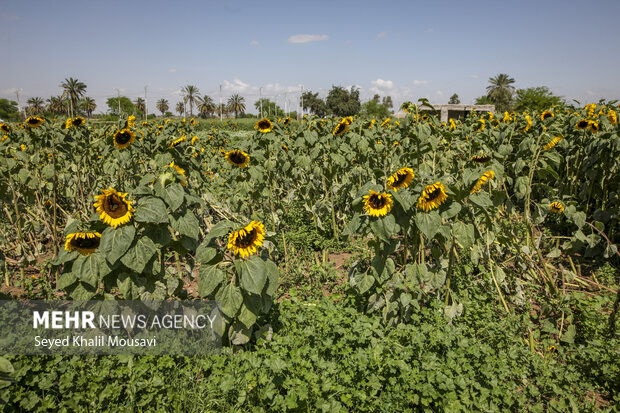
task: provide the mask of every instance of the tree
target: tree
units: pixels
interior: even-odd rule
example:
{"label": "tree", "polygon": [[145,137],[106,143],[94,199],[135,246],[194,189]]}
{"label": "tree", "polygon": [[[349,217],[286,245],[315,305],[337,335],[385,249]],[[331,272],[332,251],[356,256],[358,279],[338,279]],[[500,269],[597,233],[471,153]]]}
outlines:
{"label": "tree", "polygon": [[383,98],[383,105],[387,107],[388,109],[392,109],[393,108],[393,104],[391,96],[388,96]]}
{"label": "tree", "polygon": [[[106,102],[108,107],[111,114],[119,116],[122,114],[129,114],[134,112],[134,105],[128,97],[124,96],[108,98]],[[121,114],[118,113],[119,105],[120,101],[120,106]]]}
{"label": "tree", "polygon": [[168,100],[162,98],[156,102],[156,107],[162,114],[163,117],[165,114],[169,109],[169,104]]}
{"label": "tree", "polygon": [[475,104],[478,105],[492,105],[495,103],[486,95],[484,95],[477,98],[476,97]]}
{"label": "tree", "polygon": [[176,108],[176,112],[179,113],[179,116],[182,116],[184,112],[185,109],[184,105],[185,106],[183,102],[181,101],[177,103]]}
{"label": "tree", "polygon": [[87,86],[84,83],[71,77],[68,79],[64,78],[66,80],[59,85],[64,89],[62,96],[68,98],[70,101],[70,116],[74,117],[74,108],[77,109],[77,103],[80,98],[85,94]]}
{"label": "tree", "polygon": [[61,96],[51,96],[47,101],[47,110],[55,115],[59,115],[66,112],[68,114],[69,112],[68,107],[69,107],[67,99],[65,99]]}
{"label": "tree", "polygon": [[454,93],[450,98],[448,104],[459,104],[461,103],[459,98],[458,94]]}
{"label": "tree", "polygon": [[28,113],[32,115],[41,113],[44,109],[44,102],[43,98],[37,97],[32,97],[27,100],[28,107],[27,109]]}
{"label": "tree", "polygon": [[378,104],[380,103],[380,96],[379,94],[375,94],[372,99],[372,101],[373,101]]}
{"label": "tree", "polygon": [[352,88],[348,91],[340,86],[332,86],[332,88],[329,92],[326,101],[327,108],[330,113],[336,116],[342,116],[342,117],[355,115],[360,111],[361,105],[359,98],[359,89]]}
{"label": "tree", "polygon": [[499,112],[503,112],[509,109],[511,104],[513,94],[515,89],[512,85],[515,81],[506,74],[499,74],[492,78],[488,79],[490,84],[487,88],[487,95],[492,102],[496,105],[496,110]]}
{"label": "tree", "polygon": [[370,117],[379,118],[385,118],[389,116],[390,112],[387,106],[384,104],[379,103],[374,98],[366,102],[362,105],[361,110],[362,114]]}
{"label": "tree", "polygon": [[199,88],[193,85],[187,85],[182,89],[182,93],[190,108],[190,117],[194,116],[193,115],[193,105],[194,105],[198,102],[199,92]]}
{"label": "tree", "polygon": [[93,98],[89,97],[85,97],[81,100],[80,104],[80,108],[86,113],[88,117],[91,117],[93,113],[97,106],[95,101]]}
{"label": "tree", "polygon": [[245,111],[246,106],[245,105],[244,101],[245,99],[239,95],[238,94],[234,94],[228,99],[227,104],[228,107],[230,111],[234,112],[235,116],[235,118],[237,118],[239,113],[243,114]]}
{"label": "tree", "polygon": [[2,98],[0,101],[0,119],[7,120],[17,120],[19,116],[19,112],[17,102]]}
{"label": "tree", "polygon": [[205,94],[202,98],[198,97],[198,104],[197,108],[201,116],[204,118],[210,115],[216,111],[216,106],[212,98]]}
{"label": "tree", "polygon": [[146,104],[145,100],[141,97],[137,97],[134,102],[134,107],[137,113],[144,113],[146,109]]}
{"label": "tree", "polygon": [[316,115],[321,117],[325,116],[327,112],[327,108],[326,104],[324,100],[318,97],[319,93],[312,93],[311,91],[307,91],[302,94],[303,106],[304,110],[308,109]]}
{"label": "tree", "polygon": [[548,109],[553,106],[562,106],[566,104],[562,97],[553,95],[549,88],[545,86],[540,87],[535,87],[524,89],[518,89],[515,93],[514,105],[513,109],[519,112],[526,111],[542,111]]}
{"label": "tree", "polygon": [[281,116],[285,114],[282,108],[278,106],[275,102],[273,102],[267,98],[263,98],[256,101],[254,105],[257,111],[259,111],[261,106],[262,101],[262,105],[263,115],[272,116]]}

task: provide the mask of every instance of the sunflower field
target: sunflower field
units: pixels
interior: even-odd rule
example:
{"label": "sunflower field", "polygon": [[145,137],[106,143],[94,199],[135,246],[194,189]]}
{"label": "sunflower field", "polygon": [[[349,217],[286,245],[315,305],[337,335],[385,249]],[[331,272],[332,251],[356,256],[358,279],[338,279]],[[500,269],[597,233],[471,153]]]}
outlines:
{"label": "sunflower field", "polygon": [[249,134],[210,121],[185,119],[140,122],[133,116],[113,124],[97,124],[83,118],[50,119],[32,115],[22,123],[0,123],[0,192],[3,218],[0,224],[0,258],[4,299],[26,298],[92,300],[217,300],[224,318],[224,353],[211,357],[0,357],[0,396],[8,409],[108,410],[112,409],[230,411],[424,411],[520,410],[611,411],[620,404],[618,310],[620,298],[619,282],[620,129],[615,101],[576,108],[554,108],[538,113],[476,113],[445,123],[411,104],[403,119],[336,118],[261,118]]}

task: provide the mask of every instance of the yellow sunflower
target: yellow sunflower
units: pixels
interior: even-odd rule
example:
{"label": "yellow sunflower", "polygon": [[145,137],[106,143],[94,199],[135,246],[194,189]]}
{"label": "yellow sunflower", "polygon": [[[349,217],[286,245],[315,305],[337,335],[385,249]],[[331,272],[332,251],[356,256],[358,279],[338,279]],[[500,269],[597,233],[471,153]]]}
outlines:
{"label": "yellow sunflower", "polygon": [[5,123],[0,123],[0,131],[1,131],[6,134],[10,133],[11,131],[11,127]]}
{"label": "yellow sunflower", "polygon": [[72,126],[77,127],[81,127],[85,125],[85,118],[83,117],[76,117],[72,119]]}
{"label": "yellow sunflower", "polygon": [[257,253],[259,247],[263,244],[265,237],[265,231],[264,226],[261,222],[255,221],[251,221],[248,225],[243,228],[230,233],[227,247],[235,254],[241,255],[241,257],[246,258],[253,254]]}
{"label": "yellow sunflower", "polygon": [[291,121],[292,120],[291,117],[287,116],[284,120],[284,124],[285,126],[289,125],[289,124]]}
{"label": "yellow sunflower", "polygon": [[382,123],[381,126],[384,127],[388,126],[391,120],[391,118],[389,118],[385,119]]}
{"label": "yellow sunflower", "polygon": [[262,119],[258,121],[255,125],[255,129],[262,133],[266,133],[270,132],[273,128],[273,124],[271,122],[268,118],[262,118]]}
{"label": "yellow sunflower", "polygon": [[132,205],[132,201],[126,200],[127,193],[120,193],[111,187],[108,189],[102,189],[103,194],[95,196],[95,202],[94,206],[100,215],[100,219],[105,223],[115,228],[119,226],[127,223],[131,220],[133,208]]}
{"label": "yellow sunflower", "polygon": [[114,133],[113,138],[114,145],[121,150],[126,148],[135,141],[135,133],[128,129],[121,129],[123,130],[118,130]]}
{"label": "yellow sunflower", "polygon": [[418,200],[417,207],[427,212],[433,209],[438,208],[447,198],[447,194],[444,186],[441,182],[437,182],[434,184],[426,186]]}
{"label": "yellow sunflower", "polygon": [[547,111],[542,112],[542,114],[540,116],[541,120],[544,120],[555,116],[553,112],[547,110]]}
{"label": "yellow sunflower", "polygon": [[487,154],[483,153],[480,153],[480,154],[472,156],[471,159],[472,162],[480,163],[484,163],[488,162],[491,158],[491,156]]}
{"label": "yellow sunflower", "polygon": [[26,119],[25,124],[27,126],[31,128],[34,128],[39,126],[43,124],[44,120],[42,117],[38,116],[31,116]]}
{"label": "yellow sunflower", "polygon": [[226,152],[225,157],[228,162],[232,165],[237,167],[244,168],[248,166],[250,159],[249,155],[243,151],[237,150],[230,150],[232,151]]}
{"label": "yellow sunflower", "polygon": [[413,180],[415,176],[413,171],[410,167],[405,167],[400,169],[387,179],[387,187],[392,190],[397,191],[400,189],[405,188],[409,186]]}
{"label": "yellow sunflower", "polygon": [[190,123],[191,126],[194,126],[198,124],[198,122],[193,118],[191,118],[189,123]]}
{"label": "yellow sunflower", "polygon": [[177,173],[178,173],[184,177],[186,179],[180,181],[181,185],[185,187],[187,184],[187,180],[186,171],[182,168],[177,165],[174,164],[174,161],[172,161],[171,164],[164,166],[169,167],[175,169]]}
{"label": "yellow sunflower", "polygon": [[552,212],[560,214],[564,211],[564,207],[561,203],[556,201],[557,202],[553,202],[549,205]]}
{"label": "yellow sunflower", "polygon": [[618,119],[617,114],[615,111],[610,109],[607,113],[607,115],[608,119],[611,124],[616,125],[618,124]]}
{"label": "yellow sunflower", "polygon": [[594,121],[590,120],[592,121],[589,121],[588,129],[593,133],[595,133],[599,132],[600,128],[598,122]]}
{"label": "yellow sunflower", "polygon": [[363,196],[364,208],[369,215],[376,217],[381,217],[387,215],[390,211],[393,205],[393,201],[390,194],[376,192],[372,190],[369,190],[369,195]]}
{"label": "yellow sunflower", "polygon": [[88,233],[71,233],[66,236],[65,250],[70,251],[77,250],[81,254],[86,256],[94,252],[98,248],[100,244],[101,234],[97,232],[90,232]]}
{"label": "yellow sunflower", "polygon": [[526,126],[524,130],[527,131],[529,131],[532,126],[532,121],[530,116],[528,115],[525,116],[526,122]]}
{"label": "yellow sunflower", "polygon": [[336,126],[333,132],[334,137],[335,136],[340,136],[345,133],[348,129],[349,128],[349,124],[346,120],[342,119]]}
{"label": "yellow sunflower", "polygon": [[185,141],[186,141],[186,137],[184,133],[181,137],[175,140],[171,143],[170,142],[169,148],[175,147],[176,146]]}
{"label": "yellow sunflower", "polygon": [[190,145],[194,145],[199,139],[199,137],[197,136],[193,136],[190,143],[192,144]]}
{"label": "yellow sunflower", "polygon": [[556,136],[548,143],[544,146],[544,150],[549,150],[553,148],[556,144],[560,142],[563,138],[562,136]]}
{"label": "yellow sunflower", "polygon": [[73,126],[73,122],[72,118],[68,118],[65,122],[64,127],[66,128],[64,129],[69,129]]}
{"label": "yellow sunflower", "polygon": [[582,119],[578,121],[575,126],[576,128],[582,130],[586,129],[589,125],[589,121],[586,119]]}
{"label": "yellow sunflower", "polygon": [[489,180],[494,178],[496,176],[495,175],[494,171],[490,170],[485,172],[484,172],[472,189],[470,193],[473,194],[479,192],[484,184],[486,184]]}
{"label": "yellow sunflower", "polygon": [[486,121],[484,119],[480,119],[478,120],[479,124],[479,129],[478,127],[477,131],[482,131],[485,129]]}

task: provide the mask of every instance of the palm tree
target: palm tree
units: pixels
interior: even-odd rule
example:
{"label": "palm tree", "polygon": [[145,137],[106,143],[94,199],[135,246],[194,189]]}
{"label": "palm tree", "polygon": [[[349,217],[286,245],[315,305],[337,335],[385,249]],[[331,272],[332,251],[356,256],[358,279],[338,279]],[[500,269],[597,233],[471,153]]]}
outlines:
{"label": "palm tree", "polygon": [[492,78],[488,79],[490,84],[487,88],[487,95],[489,99],[495,103],[497,111],[502,112],[508,110],[510,105],[515,88],[512,84],[515,82],[514,78],[510,78],[507,74],[499,74]]}
{"label": "palm tree", "polygon": [[245,111],[245,107],[244,98],[237,94],[234,94],[228,99],[227,104],[229,110],[235,113],[235,118],[239,117],[238,116],[238,113],[242,113]]}
{"label": "palm tree", "polygon": [[76,108],[77,110],[77,105],[78,99],[82,97],[85,94],[87,86],[84,83],[70,77],[71,78],[65,80],[65,81],[59,85],[64,89],[63,93],[63,97],[69,98],[71,105],[71,110],[70,115],[73,116],[73,109]]}
{"label": "palm tree", "polygon": [[181,100],[180,102],[178,102],[176,106],[176,110],[179,114],[179,116],[182,116],[184,112],[184,104]]}
{"label": "palm tree", "polygon": [[94,99],[89,97],[85,97],[81,100],[80,105],[81,109],[85,111],[88,117],[91,117],[97,105]]}
{"label": "palm tree", "polygon": [[145,100],[141,97],[137,97],[134,102],[135,103],[134,107],[136,111],[143,113],[144,113],[146,109]]}
{"label": "palm tree", "polygon": [[163,99],[158,100],[156,104],[157,109],[162,112],[162,116],[164,116],[166,111],[170,110],[169,109],[169,105],[168,100],[161,98]]}
{"label": "palm tree", "polygon": [[64,111],[65,105],[64,107],[64,102],[62,96],[51,96],[47,101],[48,105],[47,106],[47,110],[52,113],[57,115],[62,113]]}
{"label": "palm tree", "polygon": [[28,107],[28,111],[31,115],[41,113],[44,109],[44,101],[42,98],[38,97],[32,97],[27,100]]}
{"label": "palm tree", "polygon": [[213,113],[216,109],[213,99],[207,95],[204,95],[202,98],[198,97],[198,104],[197,108],[199,112],[202,117],[205,117]]}
{"label": "palm tree", "polygon": [[190,109],[190,116],[193,116],[193,105],[197,103],[198,101],[199,91],[198,87],[191,85],[186,85],[181,91],[184,96],[184,99],[189,103]]}

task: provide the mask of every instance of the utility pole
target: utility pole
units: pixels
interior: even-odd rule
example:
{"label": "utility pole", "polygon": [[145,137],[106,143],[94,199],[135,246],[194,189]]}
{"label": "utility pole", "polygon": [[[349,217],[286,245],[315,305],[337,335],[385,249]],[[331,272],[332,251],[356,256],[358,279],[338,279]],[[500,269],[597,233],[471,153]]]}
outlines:
{"label": "utility pole", "polygon": [[304,88],[302,84],[301,87],[301,112],[300,110],[301,114],[302,119],[303,117],[303,90]]}
{"label": "utility pole", "polygon": [[285,92],[284,95],[284,103],[285,117],[288,116],[287,107],[287,92]]}
{"label": "utility pole", "polygon": [[263,117],[262,96],[262,87],[260,87],[259,90],[259,95],[260,111],[260,115],[261,119]]}
{"label": "utility pole", "polygon": [[223,113],[222,106],[222,85],[220,85],[219,88],[219,105],[220,121],[222,121],[222,111]]}
{"label": "utility pole", "polygon": [[148,119],[148,106],[147,93],[147,89],[148,85],[146,86],[144,86],[145,111],[145,121],[149,120]]}
{"label": "utility pole", "polygon": [[[18,109],[18,113],[20,113],[21,115],[22,111],[19,97],[19,93],[21,89],[15,89],[16,99],[17,97]],[[25,118],[25,114],[22,114],[23,118]]]}
{"label": "utility pole", "polygon": [[120,118],[121,114],[120,97],[120,90],[117,88],[115,88],[113,89],[117,91],[117,95],[118,111],[118,115]]}

